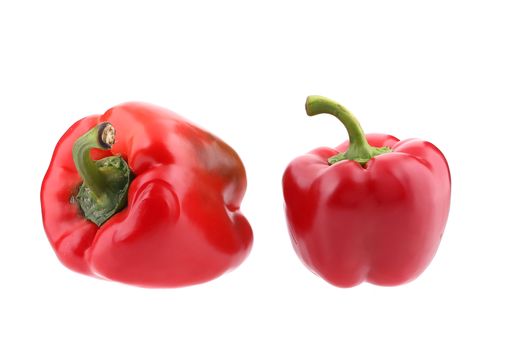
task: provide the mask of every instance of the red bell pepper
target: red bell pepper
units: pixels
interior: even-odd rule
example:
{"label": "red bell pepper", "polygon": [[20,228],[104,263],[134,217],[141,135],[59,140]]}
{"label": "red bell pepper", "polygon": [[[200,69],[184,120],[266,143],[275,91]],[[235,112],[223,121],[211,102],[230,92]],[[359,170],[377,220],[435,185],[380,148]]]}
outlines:
{"label": "red bell pepper", "polygon": [[50,242],[61,262],[69,268],[85,274],[145,287],[177,287],[208,281],[239,265],[249,253],[252,243],[252,229],[239,209],[246,187],[245,169],[236,152],[221,140],[172,112],[155,106],[138,103],[126,103],[110,109],[102,115],[87,117],[76,122],[58,142],[50,165],[42,184],[41,201],[44,227]]}
{"label": "red bell pepper", "polygon": [[416,139],[400,141],[393,136],[377,134],[365,135],[360,125],[353,115],[343,107],[331,100],[318,96],[309,96],[306,102],[306,111],[309,116],[326,113],[336,116],[346,127],[350,139],[336,148],[319,148],[295,159],[288,165],[283,177],[283,188],[287,221],[293,247],[300,258],[309,269],[333,285],[341,287],[351,287],[366,281],[374,284],[390,286],[404,283],[414,279],[427,267],[437,251],[449,212],[451,183],[448,165],[442,153],[431,143]]}

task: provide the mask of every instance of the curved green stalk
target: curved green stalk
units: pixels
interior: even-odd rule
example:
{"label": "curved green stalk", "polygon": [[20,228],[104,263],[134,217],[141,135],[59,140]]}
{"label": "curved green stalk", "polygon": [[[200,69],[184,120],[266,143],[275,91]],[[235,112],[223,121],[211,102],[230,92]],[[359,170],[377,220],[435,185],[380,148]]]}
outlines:
{"label": "curved green stalk", "polygon": [[91,149],[96,148],[104,150],[109,150],[115,142],[115,128],[109,123],[105,122],[98,125],[93,128],[76,140],[72,149],[72,154],[75,166],[79,174],[83,181],[75,198],[85,217],[99,226],[101,225],[113,215],[125,207],[127,200],[128,187],[132,179],[132,174],[126,162],[119,156],[113,156],[94,161],[90,156]]}
{"label": "curved green stalk", "polygon": [[344,107],[332,100],[322,96],[313,95],[307,97],[305,108],[308,116],[312,116],[325,113],[333,115],[342,122],[348,132],[349,140],[349,147],[347,151],[328,158],[328,163],[331,165],[342,160],[346,159],[355,161],[359,163],[363,166],[373,157],[384,153],[391,152],[391,149],[387,147],[381,147],[381,148],[370,146],[366,139],[365,134],[358,120]]}

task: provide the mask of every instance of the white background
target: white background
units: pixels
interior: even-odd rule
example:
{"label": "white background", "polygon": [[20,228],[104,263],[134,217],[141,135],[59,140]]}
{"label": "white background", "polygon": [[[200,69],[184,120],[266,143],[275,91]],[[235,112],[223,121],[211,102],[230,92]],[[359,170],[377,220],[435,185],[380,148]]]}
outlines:
{"label": "white background", "polygon": [[[0,348],[108,349],[395,349],[506,348],[506,273],[504,132],[506,79],[506,12],[499,1],[316,1],[296,2],[254,1],[161,2],[47,1],[2,1],[0,5],[0,77],[1,159]],[[174,290],[149,290],[98,280],[70,272],[59,263],[45,236],[41,221],[39,197],[40,185],[57,140],[75,120],[129,100],[152,102],[173,110],[220,136],[237,150],[247,167],[249,185],[242,208],[254,228],[255,240],[251,255],[239,268],[207,284]],[[434,142],[446,155],[452,171],[453,189],[450,217],[440,248],[430,267],[416,281],[399,287],[389,288],[364,284],[347,290],[333,287],[305,269],[292,250],[284,219],[281,180],[282,171],[291,159],[318,146],[335,146],[347,137],[344,128],[330,116],[306,117],[303,107],[307,94],[321,94],[336,99],[354,112],[368,132],[390,133],[400,138],[417,137]]]}

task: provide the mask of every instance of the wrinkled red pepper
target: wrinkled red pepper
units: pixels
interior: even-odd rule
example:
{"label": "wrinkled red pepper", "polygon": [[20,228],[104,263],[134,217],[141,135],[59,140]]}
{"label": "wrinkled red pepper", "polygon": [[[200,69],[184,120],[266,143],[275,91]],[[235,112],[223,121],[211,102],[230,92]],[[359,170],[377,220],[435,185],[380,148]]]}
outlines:
{"label": "wrinkled red pepper", "polygon": [[393,136],[376,134],[366,136],[355,117],[343,107],[331,100],[318,96],[309,96],[306,103],[307,114],[311,116],[326,112],[335,116],[345,125],[350,139],[336,148],[319,148],[292,161],[284,172],[283,185],[286,214],[293,247],[298,255],[308,268],[331,284],[342,287],[351,287],[365,281],[375,284],[389,286],[401,284],[414,279],[427,267],[437,251],[449,212],[451,183],[448,165],[442,153],[431,143],[416,139],[400,141]]}
{"label": "wrinkled red pepper", "polygon": [[208,281],[239,265],[249,253],[252,243],[252,233],[249,223],[239,210],[246,187],[246,175],[242,162],[234,150],[218,138],[194,125],[171,111],[150,105],[138,103],[126,103],[110,109],[102,115],[86,117],[73,125],[58,142],[50,165],[42,184],[41,199],[44,227],[50,242],[61,262],[71,269],[85,274],[145,287],[177,287]]}

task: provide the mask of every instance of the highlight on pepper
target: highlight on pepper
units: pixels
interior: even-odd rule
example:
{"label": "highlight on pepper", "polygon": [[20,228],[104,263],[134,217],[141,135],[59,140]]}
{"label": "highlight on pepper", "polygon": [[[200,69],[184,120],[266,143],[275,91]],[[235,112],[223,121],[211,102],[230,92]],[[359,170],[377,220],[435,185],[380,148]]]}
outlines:
{"label": "highlight on pepper", "polygon": [[287,223],[293,247],[298,256],[311,271],[333,285],[341,287],[353,287],[365,281],[378,285],[393,286],[403,284],[416,278],[426,269],[437,251],[448,217],[450,204],[451,180],[448,164],[442,152],[429,142],[417,139],[409,139],[401,141],[393,136],[382,134],[366,134],[353,114],[336,102],[321,96],[308,96],[306,103],[307,115],[331,114],[344,125],[350,139],[335,148],[321,147],[294,159],[285,170],[282,182]]}
{"label": "highlight on pepper", "polygon": [[145,287],[179,287],[209,281],[236,267],[247,257],[252,245],[253,237],[250,225],[239,209],[246,189],[246,175],[244,167],[237,153],[222,140],[169,110],[143,103],[126,103],[109,109],[102,115],[83,118],[70,127],[57,144],[41,187],[41,205],[45,232],[57,256],[64,265],[75,271],[99,278]]}

